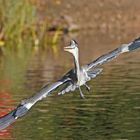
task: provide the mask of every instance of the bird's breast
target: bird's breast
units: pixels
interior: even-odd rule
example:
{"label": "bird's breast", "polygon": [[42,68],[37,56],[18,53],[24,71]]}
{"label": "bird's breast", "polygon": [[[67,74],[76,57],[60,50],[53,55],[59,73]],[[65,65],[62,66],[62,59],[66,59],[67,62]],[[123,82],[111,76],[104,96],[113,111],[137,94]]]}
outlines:
{"label": "bird's breast", "polygon": [[83,69],[81,69],[79,76],[78,85],[81,86],[85,84],[87,80],[88,76],[87,78],[87,74],[86,71]]}

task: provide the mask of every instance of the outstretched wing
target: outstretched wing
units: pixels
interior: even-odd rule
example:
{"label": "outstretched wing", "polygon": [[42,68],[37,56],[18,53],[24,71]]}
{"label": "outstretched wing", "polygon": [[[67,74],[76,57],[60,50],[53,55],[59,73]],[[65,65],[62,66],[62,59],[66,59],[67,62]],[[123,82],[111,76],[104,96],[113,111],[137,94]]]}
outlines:
{"label": "outstretched wing", "polygon": [[32,96],[27,99],[26,99],[22,101],[21,102],[14,110],[2,117],[0,117],[0,130],[1,130],[7,127],[14,122],[15,122],[16,119],[20,117],[25,115],[29,110],[32,106],[40,100],[41,100],[46,97],[54,90],[61,85],[65,83],[70,80],[67,76],[64,76],[63,78],[55,82],[56,83],[49,84],[45,86],[38,92]]}
{"label": "outstretched wing", "polygon": [[41,99],[45,98],[53,91],[61,85],[69,81],[70,80],[69,77],[64,76],[63,78],[51,84],[49,84],[45,86],[38,92],[34,95],[27,99],[23,100],[21,104],[25,106],[26,106],[27,109],[30,109],[34,104],[40,100],[43,100]]}
{"label": "outstretched wing", "polygon": [[124,44],[122,45],[118,48],[117,48],[114,50],[108,53],[101,56],[95,60],[90,63],[86,65],[87,70],[91,70],[89,69],[96,67],[98,65],[100,65],[111,60],[121,54],[127,52],[129,52],[140,47],[140,37],[136,39],[128,44]]}
{"label": "outstretched wing", "polygon": [[1,130],[7,127],[14,122],[15,122],[16,119],[14,118],[14,114],[13,116],[15,110],[12,111],[6,115],[2,117],[0,117],[0,130]]}

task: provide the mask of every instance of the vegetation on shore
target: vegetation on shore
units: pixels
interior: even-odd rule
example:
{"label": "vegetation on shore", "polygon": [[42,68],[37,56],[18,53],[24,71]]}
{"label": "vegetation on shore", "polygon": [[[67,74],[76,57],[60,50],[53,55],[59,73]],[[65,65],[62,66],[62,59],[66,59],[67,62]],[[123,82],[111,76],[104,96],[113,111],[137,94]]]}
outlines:
{"label": "vegetation on shore", "polygon": [[37,6],[30,0],[1,0],[0,3],[0,48],[3,52],[6,48],[7,51],[7,49],[11,51],[20,50],[22,51],[26,49],[26,48],[31,49],[35,49],[40,47],[42,48],[46,48],[48,43],[53,44],[49,46],[53,46],[52,49],[55,50],[54,45],[57,42],[58,36],[57,30],[48,40],[47,25],[47,20],[44,19],[43,22],[40,23],[38,20],[37,15]]}

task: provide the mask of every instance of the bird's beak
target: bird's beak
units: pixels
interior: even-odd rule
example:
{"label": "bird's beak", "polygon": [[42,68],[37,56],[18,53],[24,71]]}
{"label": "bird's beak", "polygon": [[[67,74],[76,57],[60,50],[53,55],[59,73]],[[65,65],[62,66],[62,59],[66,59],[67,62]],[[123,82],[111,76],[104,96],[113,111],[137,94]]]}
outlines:
{"label": "bird's beak", "polygon": [[71,46],[66,46],[65,48],[64,46],[64,51],[70,52],[72,50]]}

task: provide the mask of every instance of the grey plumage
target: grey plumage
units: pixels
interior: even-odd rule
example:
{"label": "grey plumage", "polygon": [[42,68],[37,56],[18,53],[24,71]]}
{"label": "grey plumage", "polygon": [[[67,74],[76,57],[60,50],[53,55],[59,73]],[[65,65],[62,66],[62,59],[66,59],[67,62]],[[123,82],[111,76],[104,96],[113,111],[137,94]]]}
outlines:
{"label": "grey plumage", "polygon": [[115,58],[119,55],[123,53],[132,51],[140,47],[140,37],[131,42],[127,44],[124,44],[112,51],[108,53],[101,56],[95,60],[94,60],[90,63],[86,65],[88,70],[97,66],[98,65],[100,65],[113,59],[114,58]]}
{"label": "grey plumage", "polygon": [[[127,44],[124,44],[112,51],[108,53],[101,56],[95,60],[94,60],[90,63],[80,67],[80,65],[79,64],[80,70],[80,77],[78,82],[78,78],[71,78],[73,74],[73,76],[78,77],[78,73],[75,73],[77,72],[73,70],[73,73],[70,73],[66,75],[71,79],[72,82],[69,82],[69,84],[65,85],[61,91],[60,90],[59,95],[62,94],[67,93],[65,92],[73,91],[73,87],[78,88],[82,85],[86,85],[84,84],[92,78],[94,78],[103,71],[101,70],[103,69],[99,68],[97,69],[96,67],[105,63],[109,61],[110,61],[115,58],[119,55],[123,53],[129,52],[136,49],[140,47],[140,37]],[[76,47],[78,47],[77,43],[73,40],[72,39],[70,46],[68,48],[72,50],[72,49],[77,48],[77,49],[74,50],[77,51],[78,48]],[[76,56],[75,55],[75,54],[79,55],[78,54],[68,50],[73,56],[75,58]],[[81,97],[84,97],[82,91],[81,93],[81,89],[80,91]],[[76,64],[75,67],[74,69],[78,69],[77,68]],[[74,60],[74,63],[76,63],[75,60],[75,59]],[[77,83],[79,82],[83,84],[81,84]]]}
{"label": "grey plumage", "polygon": [[63,86],[59,93],[59,95],[68,92],[73,91],[77,88],[79,89],[81,97],[84,98],[84,96],[80,87],[83,85],[88,89],[86,90],[90,90],[90,87],[85,83],[90,80],[92,79],[90,78],[94,78],[102,72],[102,69],[100,68],[96,68],[96,67],[109,61],[121,54],[127,52],[129,52],[136,49],[140,47],[140,38],[138,38],[133,41],[127,44],[124,44],[112,51],[108,53],[101,56],[95,60],[94,60],[90,63],[83,66],[80,66],[79,62],[78,45],[75,40],[71,40],[71,44],[69,46],[65,47],[65,50],[73,54],[75,67],[64,75],[64,76],[57,81],[51,84],[49,84],[45,86],[38,92],[32,96],[22,101],[21,102],[15,109],[6,115],[0,118],[0,130],[3,129],[8,126],[12,123],[19,117],[24,116],[31,108],[34,104],[46,97],[54,90],[60,86],[62,85]]}
{"label": "grey plumage", "polygon": [[4,116],[2,117],[0,117],[0,130],[4,129],[14,122],[15,122],[16,118],[15,120],[14,114],[13,116],[15,110],[12,111]]}

